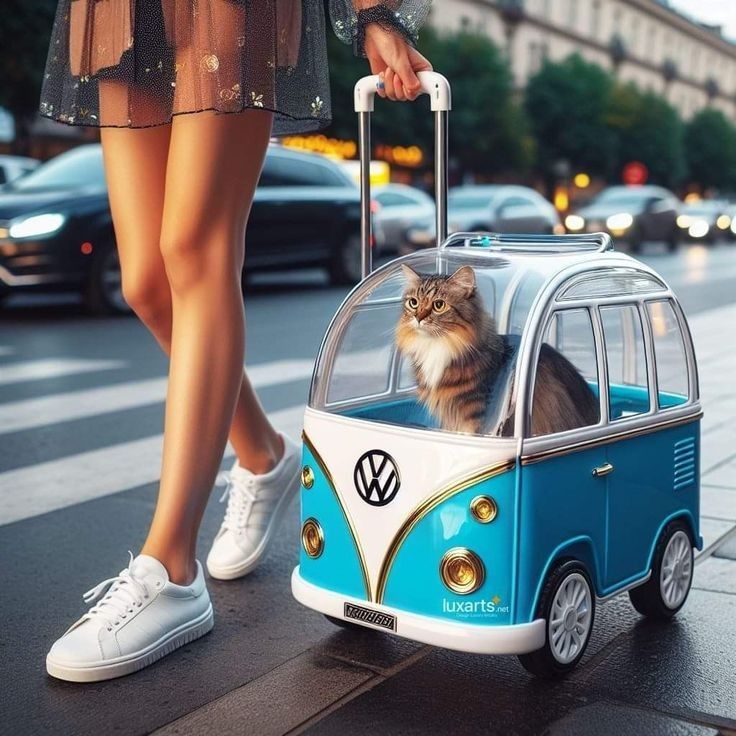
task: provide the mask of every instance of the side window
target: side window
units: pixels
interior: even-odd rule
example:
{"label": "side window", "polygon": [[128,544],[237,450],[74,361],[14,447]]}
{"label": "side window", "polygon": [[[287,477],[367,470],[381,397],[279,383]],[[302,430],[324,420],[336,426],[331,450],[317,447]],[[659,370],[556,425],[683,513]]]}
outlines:
{"label": "side window", "polygon": [[658,389],[658,402],[660,410],[685,403],[689,397],[688,370],[683,337],[671,303],[667,300],[647,302],[647,309],[652,328]]}
{"label": "side window", "polygon": [[299,159],[277,154],[267,155],[259,184],[263,186],[345,186],[345,181],[327,165],[320,162],[314,162],[307,160]]}
{"label": "side window", "polygon": [[599,388],[595,341],[591,319],[587,309],[559,310],[553,314],[544,333],[535,374],[532,416],[531,436],[539,436],[597,424],[600,419]]}
{"label": "side window", "polygon": [[633,305],[601,307],[600,311],[604,334],[609,385],[609,411],[611,421],[648,412],[650,408],[650,403],[645,348],[641,320],[637,307]]}

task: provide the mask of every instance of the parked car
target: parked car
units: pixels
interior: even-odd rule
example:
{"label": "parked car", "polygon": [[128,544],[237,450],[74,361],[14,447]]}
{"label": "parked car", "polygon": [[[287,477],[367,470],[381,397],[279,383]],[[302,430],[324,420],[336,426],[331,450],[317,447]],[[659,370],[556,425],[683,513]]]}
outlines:
{"label": "parked car", "polygon": [[603,190],[586,206],[568,215],[565,220],[565,226],[568,232],[574,233],[587,232],[607,232],[614,236],[618,242],[626,242],[633,251],[637,252],[645,241],[664,241],[672,251],[677,247],[680,233],[676,221],[681,204],[677,197],[667,189],[651,185],[640,186],[614,186]]}
{"label": "parked car", "polygon": [[41,162],[34,158],[21,156],[9,155],[0,155],[0,185],[17,179],[35,169]]}
{"label": "parked car", "polygon": [[712,244],[718,240],[728,237],[731,232],[732,218],[728,213],[730,207],[728,202],[724,200],[700,200],[692,203],[687,203],[683,205],[677,218],[677,224],[682,237],[694,241],[704,241]]}
{"label": "parked car", "polygon": [[400,184],[390,184],[374,188],[372,194],[372,199],[376,203],[374,219],[376,227],[380,229],[381,237],[377,239],[381,246],[377,248],[377,254],[388,253],[396,253],[404,245],[407,231],[417,221],[433,221],[435,214],[434,200],[425,192],[417,188]]}
{"label": "parked car", "polygon": [[[560,225],[559,216],[553,205],[532,188],[515,185],[469,185],[450,189],[448,197],[448,232],[471,231],[490,231],[503,233],[552,234]],[[407,235],[408,251],[433,245],[435,241],[435,227],[432,217],[411,226]]]}
{"label": "parked car", "polygon": [[[128,312],[121,290],[120,271],[99,144],[86,144],[63,153],[23,177],[0,188],[0,295],[19,290],[75,290],[82,293],[88,306],[95,312]],[[360,201],[358,188],[339,166],[321,155],[298,152],[274,145],[269,147],[248,224],[246,258],[247,272],[318,265],[326,268],[333,283],[354,283],[360,278]]]}

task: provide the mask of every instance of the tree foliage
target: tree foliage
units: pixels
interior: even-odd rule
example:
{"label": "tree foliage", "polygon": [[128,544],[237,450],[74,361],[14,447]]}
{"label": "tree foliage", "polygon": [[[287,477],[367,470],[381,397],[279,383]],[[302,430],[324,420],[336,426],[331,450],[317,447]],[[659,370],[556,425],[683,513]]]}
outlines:
{"label": "tree foliage", "polygon": [[608,176],[612,173],[612,163],[616,145],[615,136],[605,120],[613,80],[606,71],[575,54],[558,63],[546,62],[538,73],[530,79],[526,91],[525,106],[537,144],[537,163],[541,172],[548,177],[553,177],[557,162],[565,161],[574,169],[583,170],[595,175]]}
{"label": "tree foliage", "polygon": [[692,179],[706,189],[711,187],[728,192],[736,190],[736,128],[721,111],[707,108],[700,111],[686,124],[684,141],[687,161]]}

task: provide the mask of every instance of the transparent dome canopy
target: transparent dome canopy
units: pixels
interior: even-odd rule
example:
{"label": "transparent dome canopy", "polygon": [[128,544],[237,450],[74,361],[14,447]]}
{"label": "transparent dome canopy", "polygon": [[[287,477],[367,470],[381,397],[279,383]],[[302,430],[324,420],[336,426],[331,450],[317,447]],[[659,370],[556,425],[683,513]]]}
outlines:
{"label": "transparent dome canopy", "polygon": [[413,361],[398,348],[395,329],[403,313],[408,280],[401,266],[405,264],[421,275],[450,275],[462,266],[471,266],[475,274],[476,288],[485,310],[493,319],[506,348],[505,357],[499,369],[491,373],[484,418],[477,433],[489,436],[514,436],[513,415],[515,404],[513,379],[520,340],[536,297],[552,275],[557,274],[569,258],[558,253],[546,255],[510,254],[473,247],[421,251],[395,260],[376,270],[349,295],[331,323],[321,349],[310,393],[310,407],[344,416],[416,428],[443,429],[439,420],[420,399]]}

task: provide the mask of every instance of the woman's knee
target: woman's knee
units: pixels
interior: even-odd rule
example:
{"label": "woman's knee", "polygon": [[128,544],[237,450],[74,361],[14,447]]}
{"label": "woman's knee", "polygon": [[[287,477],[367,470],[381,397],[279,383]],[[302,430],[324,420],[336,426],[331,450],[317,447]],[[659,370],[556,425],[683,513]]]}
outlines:
{"label": "woman's knee", "polygon": [[181,292],[205,282],[209,283],[215,281],[226,282],[235,276],[242,267],[242,245],[233,242],[232,236],[214,231],[205,233],[177,229],[169,233],[163,232],[160,241],[160,249],[170,287],[173,291]]}
{"label": "woman's knee", "polygon": [[170,323],[171,315],[171,301],[170,288],[165,276],[144,272],[131,274],[123,272],[121,285],[123,297],[127,304],[146,325],[154,329]]}

